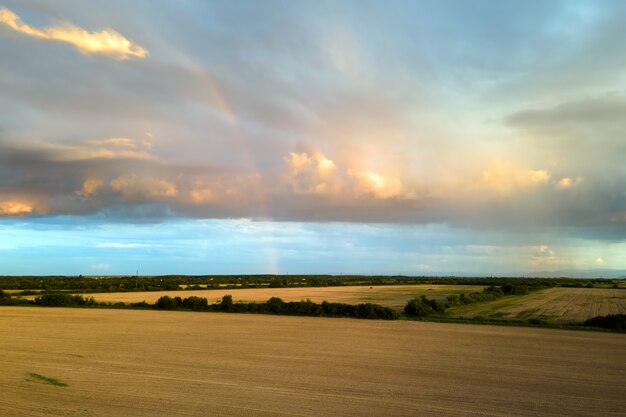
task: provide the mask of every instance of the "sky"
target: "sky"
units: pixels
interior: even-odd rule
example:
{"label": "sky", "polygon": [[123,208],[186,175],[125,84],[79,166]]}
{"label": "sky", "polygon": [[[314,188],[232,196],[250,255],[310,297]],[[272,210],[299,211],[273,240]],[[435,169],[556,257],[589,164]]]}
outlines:
{"label": "sky", "polygon": [[585,270],[604,277],[626,273],[626,2],[605,0],[501,1],[497,0],[291,1],[120,0],[98,1],[0,0],[0,275],[235,274],[284,274],[525,275],[539,272]]}

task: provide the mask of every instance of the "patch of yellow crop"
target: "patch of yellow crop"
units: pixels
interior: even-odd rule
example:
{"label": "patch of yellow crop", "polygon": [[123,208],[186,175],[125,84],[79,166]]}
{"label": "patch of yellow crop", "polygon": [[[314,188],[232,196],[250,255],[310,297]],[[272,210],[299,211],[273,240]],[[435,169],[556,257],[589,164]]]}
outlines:
{"label": "patch of yellow crop", "polygon": [[466,285],[387,285],[385,286],[356,286],[322,287],[272,288],[237,289],[203,290],[173,291],[109,293],[82,294],[86,296],[94,297],[98,302],[121,302],[128,303],[145,301],[152,304],[163,295],[186,297],[195,296],[207,298],[211,304],[219,300],[225,295],[230,293],[235,301],[252,302],[263,302],[272,297],[278,297],[286,301],[299,301],[307,299],[319,303],[323,301],[353,304],[370,302],[401,310],[410,299],[422,295],[434,298],[442,298],[450,294],[457,294],[483,290],[484,286]]}
{"label": "patch of yellow crop", "polygon": [[455,317],[462,317],[473,318],[479,316],[487,318],[522,319],[538,318],[557,323],[582,322],[592,317],[613,314],[626,314],[626,290],[622,289],[598,288],[563,288],[557,287],[531,293],[527,295],[508,297],[491,302],[474,304],[458,307],[451,310],[451,315]]}

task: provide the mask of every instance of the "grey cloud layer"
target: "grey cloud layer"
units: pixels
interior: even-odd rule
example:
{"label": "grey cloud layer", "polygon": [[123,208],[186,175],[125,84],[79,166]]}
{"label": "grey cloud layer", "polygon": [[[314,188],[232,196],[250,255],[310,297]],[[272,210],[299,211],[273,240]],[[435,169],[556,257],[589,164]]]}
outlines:
{"label": "grey cloud layer", "polygon": [[[29,22],[66,20],[84,28],[112,28],[151,51],[147,59],[118,61],[97,55],[86,56],[62,44],[43,42],[0,31],[3,59],[0,74],[0,216],[109,213],[121,217],[176,215],[199,217],[263,217],[319,221],[438,222],[481,228],[607,228],[618,235],[626,228],[626,173],[618,157],[625,154],[623,62],[626,33],[621,24],[626,12],[621,2],[564,1],[515,3],[497,2],[331,2],[232,4],[221,2],[163,2],[158,9],[147,3],[107,2],[108,6],[68,2],[7,2],[6,6]],[[96,144],[112,138],[131,138],[134,149]]]}

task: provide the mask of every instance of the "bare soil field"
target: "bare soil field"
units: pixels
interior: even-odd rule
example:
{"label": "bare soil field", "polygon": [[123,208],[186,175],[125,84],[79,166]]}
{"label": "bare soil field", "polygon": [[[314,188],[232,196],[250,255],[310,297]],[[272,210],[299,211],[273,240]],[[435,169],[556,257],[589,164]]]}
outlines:
{"label": "bare soil field", "polygon": [[479,316],[487,318],[522,319],[538,318],[551,322],[560,323],[581,322],[592,317],[611,314],[626,314],[626,290],[622,289],[574,288],[551,288],[522,296],[508,297],[490,302],[457,307],[450,312],[453,317],[460,317],[473,318]]}
{"label": "bare soil field", "polygon": [[213,313],[20,307],[1,307],[0,312],[0,415],[9,416],[439,416],[623,416],[626,408],[626,359],[626,335],[562,330],[403,321],[380,321]]}
{"label": "bare soil field", "polygon": [[82,294],[87,297],[93,297],[99,302],[121,302],[128,303],[145,301],[149,303],[154,303],[163,295],[186,297],[195,296],[207,298],[210,303],[218,302],[225,294],[231,294],[234,301],[253,302],[263,302],[272,297],[278,297],[286,301],[299,301],[307,299],[319,303],[323,301],[355,304],[369,302],[401,310],[409,300],[421,295],[426,295],[431,298],[442,298],[447,295],[481,291],[485,286],[463,285],[390,285],[385,286],[300,287],[296,288],[268,288],[212,290],[167,291],[147,292],[99,293]]}

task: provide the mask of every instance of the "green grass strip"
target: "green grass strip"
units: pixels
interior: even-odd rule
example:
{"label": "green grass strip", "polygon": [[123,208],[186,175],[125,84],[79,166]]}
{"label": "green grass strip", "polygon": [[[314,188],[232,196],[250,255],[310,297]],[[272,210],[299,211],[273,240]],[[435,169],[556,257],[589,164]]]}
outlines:
{"label": "green grass strip", "polygon": [[54,385],[54,386],[65,387],[69,385],[54,378],[45,377],[45,376],[35,373],[29,373],[30,377],[36,380]]}

